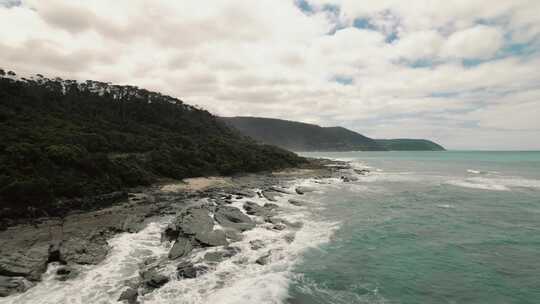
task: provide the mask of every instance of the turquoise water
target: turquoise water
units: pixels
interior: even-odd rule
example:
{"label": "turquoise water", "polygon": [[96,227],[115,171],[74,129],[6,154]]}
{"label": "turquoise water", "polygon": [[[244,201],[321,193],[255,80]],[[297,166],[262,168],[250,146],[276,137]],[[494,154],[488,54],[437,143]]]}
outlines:
{"label": "turquoise water", "polygon": [[360,178],[359,182],[338,184],[328,188],[324,193],[312,194],[312,199],[322,200],[326,206],[315,214],[323,220],[339,223],[339,227],[329,243],[307,252],[295,269],[295,279],[289,290],[291,304],[318,303],[540,303],[540,152],[351,152],[347,153],[305,153],[306,156],[339,158],[352,161],[357,167],[370,166],[372,174]]}

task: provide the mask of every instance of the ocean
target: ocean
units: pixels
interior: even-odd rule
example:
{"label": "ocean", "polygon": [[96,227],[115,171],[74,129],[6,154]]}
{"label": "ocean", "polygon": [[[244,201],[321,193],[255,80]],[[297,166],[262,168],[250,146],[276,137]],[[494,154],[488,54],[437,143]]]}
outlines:
{"label": "ocean", "polygon": [[[298,185],[314,187],[318,190],[299,197],[306,203],[300,206],[291,205],[286,194],[275,202],[283,212],[279,216],[293,223],[303,223],[294,229],[274,230],[260,223],[255,229],[245,232],[244,240],[232,244],[242,251],[217,265],[211,265],[209,272],[194,279],[175,280],[174,275],[177,262],[172,262],[162,271],[171,276],[171,281],[159,289],[139,297],[140,303],[210,303],[214,304],[243,303],[292,304],[389,303],[540,303],[540,152],[474,152],[446,151],[442,152],[377,152],[303,153],[304,156],[329,158],[350,161],[354,168],[371,170],[369,174],[357,176],[359,180],[345,183],[338,178],[297,180],[287,186],[292,192]],[[106,260],[97,266],[82,266],[78,277],[64,283],[53,279],[57,265],[51,265],[42,282],[23,294],[0,299],[0,303],[115,303],[129,280],[137,277],[140,263],[149,258],[166,258],[170,244],[160,243],[160,233],[173,217],[152,220],[141,232],[119,234],[109,241],[112,249]],[[190,259],[198,264],[207,253],[218,249],[206,248],[195,252]],[[269,262],[263,266],[254,262],[265,252],[272,253]],[[233,206],[241,208],[246,199],[233,201]],[[253,249],[253,242],[261,243],[264,249]],[[255,203],[264,204],[264,199],[255,197]]]}
{"label": "ocean", "polygon": [[290,288],[291,303],[540,303],[540,152],[480,152],[447,151],[443,152],[389,152],[305,153],[306,156],[335,158],[350,161],[359,168],[366,167],[373,172],[354,183],[333,185],[317,198],[325,203],[325,207],[318,215],[326,221],[339,222],[339,227],[328,242],[307,251],[293,270],[297,275]]}

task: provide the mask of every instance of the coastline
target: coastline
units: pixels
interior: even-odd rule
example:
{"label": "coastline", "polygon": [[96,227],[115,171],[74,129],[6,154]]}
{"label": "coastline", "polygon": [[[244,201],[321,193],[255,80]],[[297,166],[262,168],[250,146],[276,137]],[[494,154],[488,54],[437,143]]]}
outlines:
{"label": "coastline", "polygon": [[[193,206],[200,205],[201,201],[213,201],[215,206],[231,204],[226,200],[232,197],[239,198],[257,194],[270,204],[276,196],[285,194],[281,187],[291,181],[301,179],[319,179],[344,176],[342,170],[349,167],[345,162],[325,160],[312,160],[311,166],[266,173],[249,174],[227,177],[206,177],[190,179],[179,182],[158,184],[145,188],[141,187],[131,190],[126,201],[99,210],[73,212],[62,218],[43,218],[33,224],[21,224],[10,227],[0,232],[0,296],[7,296],[25,291],[39,283],[49,264],[53,263],[60,265],[55,274],[55,279],[60,281],[69,280],[76,277],[78,265],[98,265],[106,259],[111,249],[109,241],[120,233],[136,233],[161,218],[178,215]],[[259,189],[258,193],[252,192],[253,189]],[[280,228],[283,223],[275,223]]]}

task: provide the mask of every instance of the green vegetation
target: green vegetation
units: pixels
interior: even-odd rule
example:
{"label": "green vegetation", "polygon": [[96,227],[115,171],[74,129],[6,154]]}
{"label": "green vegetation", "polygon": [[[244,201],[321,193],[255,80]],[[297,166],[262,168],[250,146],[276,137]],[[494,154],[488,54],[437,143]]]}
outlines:
{"label": "green vegetation", "polygon": [[229,125],[235,128],[245,135],[251,137],[264,143],[278,146],[293,151],[402,151],[440,151],[445,149],[443,147],[429,140],[417,139],[398,139],[378,140],[367,137],[355,132],[342,127],[322,127],[315,125],[291,121],[267,118],[247,117],[225,117],[220,118]]}
{"label": "green vegetation", "polygon": [[0,217],[23,217],[33,212],[53,214],[60,212],[58,205],[59,199],[106,193],[133,186],[148,185],[162,177],[179,179],[188,177],[261,171],[296,166],[306,160],[290,152],[271,146],[260,144],[233,131],[206,111],[185,104],[178,99],[130,86],[120,86],[92,81],[81,83],[72,80],[48,79],[40,75],[29,79],[16,80],[13,73],[0,70]]}
{"label": "green vegetation", "polygon": [[340,127],[333,127],[325,128],[315,125],[297,122],[275,119],[251,117],[231,117],[227,118],[221,118],[229,125],[237,129],[242,133],[264,143],[274,145],[294,151],[377,151],[386,149],[372,139],[347,129]]}
{"label": "green vegetation", "polygon": [[383,146],[388,150],[395,151],[442,151],[446,150],[441,146],[431,141],[422,139],[385,139],[383,140],[377,140],[377,142]]}

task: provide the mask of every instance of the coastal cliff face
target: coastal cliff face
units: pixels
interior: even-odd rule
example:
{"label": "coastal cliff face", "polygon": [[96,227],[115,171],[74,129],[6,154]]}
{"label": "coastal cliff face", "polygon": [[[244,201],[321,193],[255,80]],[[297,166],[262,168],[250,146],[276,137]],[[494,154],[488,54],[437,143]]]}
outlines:
{"label": "coastal cliff face", "polygon": [[317,125],[303,123],[276,119],[253,117],[221,117],[223,121],[243,134],[251,137],[264,143],[278,146],[293,151],[370,151],[441,151],[445,150],[443,147],[431,141],[423,139],[373,139],[342,127],[321,127]]}
{"label": "coastal cliff face", "polygon": [[15,73],[0,70],[0,220],[26,216],[60,215],[67,210],[79,208],[92,209],[101,204],[109,204],[112,199],[107,198],[89,201],[68,199],[84,196],[104,194],[130,187],[149,184],[162,178],[180,179],[190,177],[270,170],[294,166],[306,162],[303,158],[279,148],[258,143],[233,131],[207,111],[185,104],[179,99],[131,86],[122,86],[93,81],[79,82],[57,78],[49,79],[39,74],[29,79],[16,77]]}

